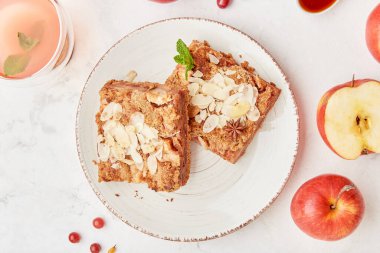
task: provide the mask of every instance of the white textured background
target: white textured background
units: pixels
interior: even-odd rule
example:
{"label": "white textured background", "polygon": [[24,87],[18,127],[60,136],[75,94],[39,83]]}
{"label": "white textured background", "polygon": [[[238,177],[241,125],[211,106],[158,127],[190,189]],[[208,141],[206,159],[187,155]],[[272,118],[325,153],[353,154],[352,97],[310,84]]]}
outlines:
{"label": "white textured background", "polygon": [[[119,246],[118,252],[205,252],[210,253],[245,252],[377,252],[380,247],[380,156],[373,155],[354,161],[345,161],[334,155],[321,140],[316,128],[315,115],[318,100],[327,89],[336,84],[349,81],[355,72],[357,78],[369,78],[380,79],[379,65],[370,55],[365,45],[364,32],[367,16],[379,1],[373,0],[360,1],[342,0],[330,11],[321,15],[311,15],[304,12],[298,7],[296,0],[236,0],[227,10],[218,9],[214,0],[180,0],[175,4],[161,5],[144,0],[60,0],[72,17],[76,34],[76,46],[73,58],[59,79],[42,85],[23,89],[0,85],[0,252],[8,253],[47,252],[89,252],[88,247],[94,241],[100,242],[104,248],[103,252],[114,244]],[[224,238],[200,243],[176,243],[156,239],[136,231],[113,217],[95,196],[85,178],[77,158],[75,142],[75,114],[80,92],[92,68],[107,49],[124,35],[145,24],[162,19],[179,16],[192,16],[214,19],[234,26],[251,35],[269,51],[279,63],[290,79],[300,110],[302,132],[300,151],[294,172],[285,189],[273,206],[251,225]],[[307,237],[292,222],[289,209],[291,198],[298,187],[309,178],[328,172],[339,173],[352,179],[361,190],[366,201],[366,213],[361,225],[350,237],[337,242],[322,242]],[[108,224],[103,230],[95,230],[90,223],[97,216],[103,216]],[[67,237],[70,231],[78,231],[84,236],[80,244],[69,244]]]}

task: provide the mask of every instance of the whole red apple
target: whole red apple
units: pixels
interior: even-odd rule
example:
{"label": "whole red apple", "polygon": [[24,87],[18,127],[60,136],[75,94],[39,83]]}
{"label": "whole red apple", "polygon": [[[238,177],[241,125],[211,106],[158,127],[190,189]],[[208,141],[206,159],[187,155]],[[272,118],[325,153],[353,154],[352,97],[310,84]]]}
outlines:
{"label": "whole red apple", "polygon": [[326,174],[313,178],[306,182],[298,189],[291,202],[291,215],[296,225],[304,232],[310,236],[321,240],[332,241],[341,239],[352,233],[357,227],[361,221],[364,212],[365,206],[363,198],[360,192],[354,184],[348,179],[342,176],[330,174]]}
{"label": "whole red apple", "polygon": [[366,40],[368,48],[371,53],[375,59],[379,62],[380,62],[380,4],[375,7],[375,8],[371,13],[368,18],[366,28]]}
{"label": "whole red apple", "polygon": [[369,153],[380,153],[380,82],[370,79],[354,80],[336,86],[326,92],[320,101],[317,112],[317,123],[318,129],[322,138],[329,148],[344,159],[352,160]]}

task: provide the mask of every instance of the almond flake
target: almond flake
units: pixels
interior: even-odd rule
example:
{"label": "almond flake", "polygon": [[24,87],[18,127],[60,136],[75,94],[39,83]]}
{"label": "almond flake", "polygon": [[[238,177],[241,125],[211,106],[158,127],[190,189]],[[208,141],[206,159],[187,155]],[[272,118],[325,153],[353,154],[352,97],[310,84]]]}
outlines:
{"label": "almond flake", "polygon": [[141,131],[143,127],[144,123],[144,114],[143,114],[139,112],[136,112],[132,114],[130,118],[130,124],[134,126],[137,130],[137,131]]}
{"label": "almond flake", "polygon": [[132,132],[127,132],[129,136],[131,144],[129,145],[133,148],[136,148],[138,145],[138,140],[136,134]]}
{"label": "almond flake", "polygon": [[206,120],[204,123],[203,128],[203,132],[205,133],[209,133],[215,129],[218,126],[219,122],[219,117],[216,115],[210,115]]}
{"label": "almond flake", "polygon": [[216,104],[214,100],[212,103],[211,102],[208,108],[210,112],[213,112],[215,110],[216,106]]}
{"label": "almond flake", "polygon": [[103,133],[105,134],[105,143],[109,146],[114,146],[116,142],[115,141],[114,137],[108,132]]}
{"label": "almond flake", "polygon": [[203,79],[195,77],[189,77],[188,80],[190,82],[198,83],[198,84],[202,85],[206,83]]}
{"label": "almond flake", "polygon": [[110,166],[114,169],[119,169],[120,167],[121,166],[117,163],[115,163]]}
{"label": "almond flake", "polygon": [[230,96],[224,101],[224,105],[233,105],[236,101],[238,99],[244,95],[241,93],[236,93]]}
{"label": "almond flake", "polygon": [[241,117],[246,115],[250,109],[251,105],[247,102],[241,102],[233,106],[227,106],[226,109],[223,114],[233,119],[237,119]]}
{"label": "almond flake", "polygon": [[217,85],[213,83],[207,83],[202,86],[202,93],[204,93],[206,95],[214,96],[215,93],[219,90],[221,90],[221,88]]}
{"label": "almond flake", "polygon": [[138,140],[141,146],[142,145],[145,143],[145,139],[143,135],[141,133],[137,133],[136,135]]}
{"label": "almond flake", "polygon": [[163,146],[161,145],[153,155],[157,157],[156,158],[160,161],[162,160],[163,154]]}
{"label": "almond flake", "polygon": [[144,154],[148,154],[154,152],[155,150],[154,146],[151,144],[143,144],[142,146],[141,144],[141,149]]}
{"label": "almond flake", "polygon": [[228,86],[235,86],[236,84],[234,80],[228,77],[224,77],[224,83]]}
{"label": "almond flake", "polygon": [[219,86],[224,87],[225,85],[224,78],[222,74],[218,73],[214,75],[210,81],[211,82],[212,82],[219,85]]}
{"label": "almond flake", "polygon": [[212,54],[208,53],[208,55],[210,62],[216,64],[216,65],[219,64],[219,59],[215,56]]}
{"label": "almond flake", "polygon": [[115,140],[121,147],[125,148],[129,146],[130,145],[130,141],[128,133],[125,128],[121,123],[117,122],[116,126],[110,131],[111,135],[113,136]]}
{"label": "almond flake", "polygon": [[120,104],[113,102],[111,102],[104,108],[101,114],[100,119],[102,121],[107,121],[113,117],[114,119],[119,120],[121,117],[122,111],[122,107]]}
{"label": "almond flake", "polygon": [[133,70],[129,72],[124,79],[125,81],[129,82],[133,82],[137,76],[137,72]]}
{"label": "almond flake", "polygon": [[156,174],[158,165],[156,156],[152,155],[150,155],[147,159],[147,166],[151,175],[155,175]]}
{"label": "almond flake", "polygon": [[153,103],[159,106],[167,103],[171,101],[172,101],[172,99],[164,89],[159,88],[155,88],[155,89],[149,91],[146,96],[148,101],[151,103]]}
{"label": "almond flake", "polygon": [[154,128],[147,126],[149,125],[144,124],[144,126],[141,132],[147,140],[156,139],[158,139],[158,131]]}
{"label": "almond flake", "polygon": [[120,161],[130,166],[135,164],[133,160],[128,159],[124,159]]}
{"label": "almond flake", "polygon": [[221,102],[216,102],[215,112],[217,113],[221,113],[220,112],[223,106],[223,103]]}
{"label": "almond flake", "polygon": [[247,112],[247,116],[248,120],[255,122],[260,118],[260,112],[256,106],[252,106],[248,113]]}
{"label": "almond flake", "polygon": [[110,149],[108,145],[102,143],[98,143],[97,149],[98,151],[98,156],[100,160],[104,162],[108,160],[109,158],[110,153]]}
{"label": "almond flake", "polygon": [[199,84],[197,83],[191,83],[186,87],[188,87],[189,93],[190,96],[194,96],[198,93],[199,89]]}
{"label": "almond flake", "polygon": [[131,155],[132,158],[135,163],[135,164],[139,164],[143,163],[143,160],[141,156],[135,149],[131,149],[130,151]]}
{"label": "almond flake", "polygon": [[215,92],[214,97],[217,99],[222,100],[222,101],[227,99],[229,97],[230,91],[231,91],[233,87],[232,86],[228,86],[224,88]]}
{"label": "almond flake", "polygon": [[117,160],[121,160],[125,158],[125,149],[124,149],[119,145],[117,144],[112,147],[111,146],[110,152],[111,156]]}
{"label": "almond flake", "polygon": [[138,170],[143,171],[144,165],[144,163],[140,163],[138,164],[136,163],[135,165]]}
{"label": "almond flake", "polygon": [[227,125],[227,117],[224,115],[219,115],[219,122],[218,127],[222,128]]}
{"label": "almond flake", "polygon": [[207,115],[207,114],[206,110],[201,110],[200,115],[199,113],[200,118],[202,121],[206,119]]}
{"label": "almond flake", "polygon": [[202,78],[203,77],[203,73],[201,71],[197,70],[193,73],[193,75],[191,76],[198,78]]}
{"label": "almond flake", "polygon": [[229,70],[229,69],[225,71],[225,74],[229,76],[232,75],[233,75],[237,72],[234,70]]}
{"label": "almond flake", "polygon": [[203,120],[201,119],[200,114],[199,114],[195,116],[194,119],[196,122],[200,124]]}
{"label": "almond flake", "polygon": [[191,104],[197,106],[201,109],[206,109],[213,100],[214,102],[214,100],[211,96],[207,95],[206,96],[202,94],[198,94],[191,98]]}

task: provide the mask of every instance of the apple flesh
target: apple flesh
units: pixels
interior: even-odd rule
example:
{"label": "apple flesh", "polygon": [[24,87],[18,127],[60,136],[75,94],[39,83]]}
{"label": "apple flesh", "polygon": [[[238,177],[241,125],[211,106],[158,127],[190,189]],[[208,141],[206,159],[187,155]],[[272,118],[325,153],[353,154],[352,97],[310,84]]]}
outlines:
{"label": "apple flesh", "polygon": [[375,59],[379,62],[380,62],[380,4],[375,7],[375,8],[371,13],[368,18],[366,28],[366,40],[368,48],[371,53]]}
{"label": "apple flesh", "polygon": [[291,215],[296,225],[304,232],[310,236],[317,239],[331,241],[342,239],[352,233],[360,223],[364,214],[365,206],[363,198],[360,192],[354,184],[348,179],[342,176],[330,174],[326,174],[313,178],[306,182],[298,189],[293,198],[291,204]]}
{"label": "apple flesh", "polygon": [[355,80],[335,87],[326,92],[320,101],[317,113],[317,123],[320,134],[325,143],[337,154],[345,159],[351,160],[356,159],[361,155],[371,153],[380,153],[380,84],[378,81],[367,79]]}

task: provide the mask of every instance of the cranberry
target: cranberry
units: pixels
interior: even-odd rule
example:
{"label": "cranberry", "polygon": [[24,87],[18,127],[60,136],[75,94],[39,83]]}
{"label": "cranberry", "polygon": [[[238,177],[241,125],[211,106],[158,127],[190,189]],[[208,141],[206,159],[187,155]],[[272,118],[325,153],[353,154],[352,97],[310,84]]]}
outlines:
{"label": "cranberry", "polygon": [[217,4],[219,8],[225,8],[229,5],[230,1],[231,0],[217,0]]}
{"label": "cranberry", "polygon": [[101,249],[101,248],[100,244],[96,243],[92,243],[94,244],[91,244],[90,249],[91,253],[99,253]]}
{"label": "cranberry", "polygon": [[73,232],[69,234],[69,238],[68,236],[70,242],[73,243],[77,243],[79,242],[81,238],[79,234],[80,233],[74,232]]}
{"label": "cranberry", "polygon": [[98,229],[99,229],[103,228],[105,223],[103,219],[99,217],[98,217],[94,219],[93,222],[93,226]]}

